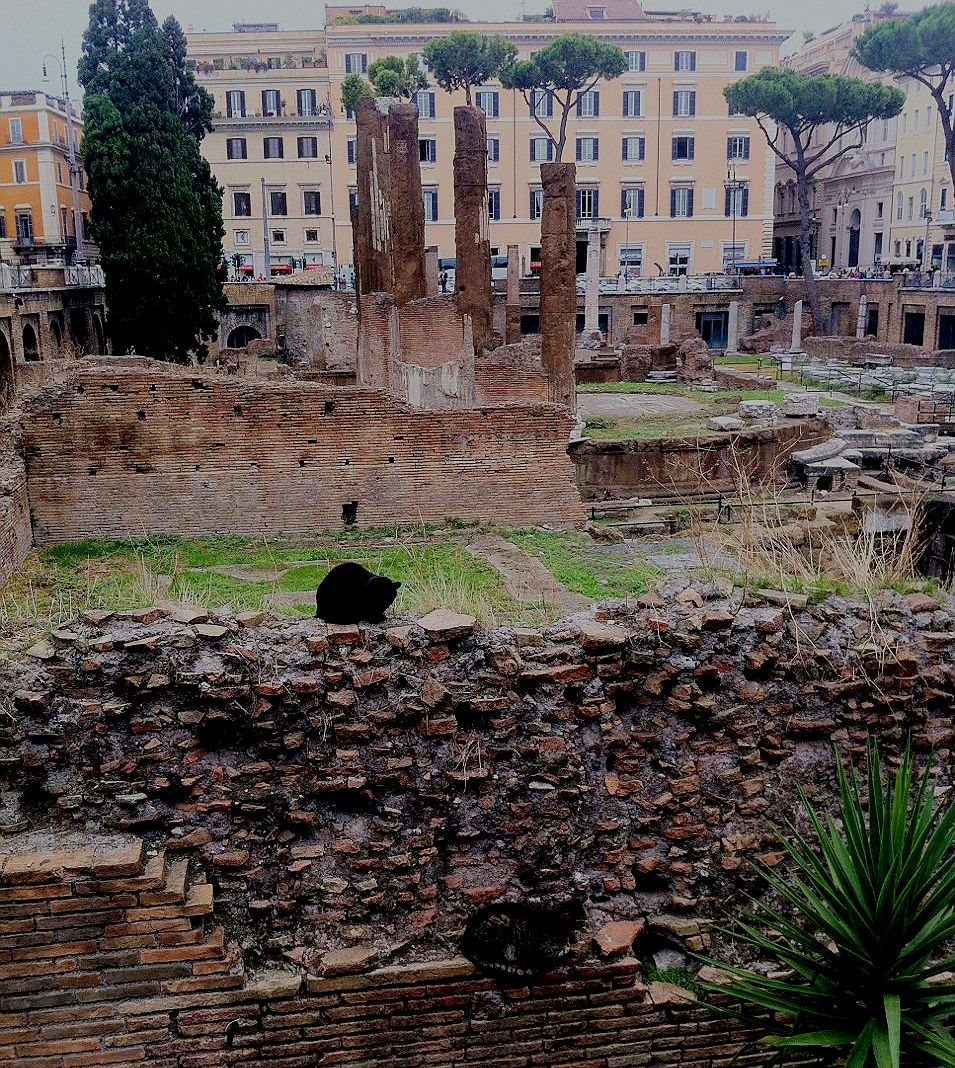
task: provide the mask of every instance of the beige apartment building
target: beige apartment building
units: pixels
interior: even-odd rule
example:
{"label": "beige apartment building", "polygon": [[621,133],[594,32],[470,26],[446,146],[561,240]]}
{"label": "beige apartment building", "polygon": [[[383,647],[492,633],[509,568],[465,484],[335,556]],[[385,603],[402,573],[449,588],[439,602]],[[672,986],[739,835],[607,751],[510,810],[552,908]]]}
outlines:
{"label": "beige apartment building", "polygon": [[[606,3],[554,0],[554,20],[488,24],[337,22],[339,14],[387,14],[386,9],[329,8],[325,33],[283,33],[273,26],[238,26],[228,34],[188,33],[189,51],[199,77],[216,99],[215,130],[203,147],[225,192],[226,252],[249,273],[263,274],[266,234],[272,266],[296,262],[352,264],[350,206],[357,193],[354,120],[341,107],[341,84],[347,73],[363,73],[378,57],[419,53],[430,39],[462,28],[510,38],[524,59],[568,31],[592,34],[620,46],[630,67],[619,80],[599,84],[583,99],[571,119],[565,159],[578,164],[579,265],[582,271],[588,232],[596,229],[601,235],[603,273],[668,274],[721,272],[730,264],[772,255],[774,167],[760,130],[749,117],[729,114],[722,87],[776,61],[785,34],[766,21],[720,21],[686,12],[645,13],[635,0],[610,0]],[[509,243],[519,245],[525,272],[532,271],[539,257],[540,165],[553,154],[523,95],[492,83],[478,88],[475,101],[487,114],[492,247],[502,255]],[[453,111],[465,98],[433,86],[417,95],[427,240],[446,258],[454,257],[453,162]],[[533,103],[545,124],[557,119],[553,103],[541,93]],[[313,90],[326,107],[313,116],[303,90]],[[286,214],[280,227],[273,207],[283,208],[282,192]]]}

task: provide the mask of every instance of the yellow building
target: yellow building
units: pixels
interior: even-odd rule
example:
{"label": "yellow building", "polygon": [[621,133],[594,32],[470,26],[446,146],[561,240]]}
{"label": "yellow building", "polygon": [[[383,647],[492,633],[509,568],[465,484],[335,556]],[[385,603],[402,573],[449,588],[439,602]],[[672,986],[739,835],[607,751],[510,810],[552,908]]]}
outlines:
{"label": "yellow building", "polygon": [[[589,33],[620,46],[630,66],[620,79],[596,86],[571,117],[565,161],[577,159],[581,270],[588,230],[595,226],[602,232],[604,274],[626,269],[633,274],[721,272],[728,263],[771,255],[774,164],[754,119],[729,114],[722,87],[778,60],[778,48],[787,35],[768,22],[716,20],[686,12],[647,15],[634,0],[594,3],[554,0],[554,20],[491,24],[335,22],[336,8],[325,32],[282,33],[276,26],[236,27],[232,34],[187,34],[198,78],[216,96],[215,132],[204,140],[204,151],[225,191],[226,252],[230,259],[238,253],[257,276],[264,270],[264,236],[268,232],[270,256],[343,265],[353,263],[349,206],[356,194],[355,123],[341,107],[341,85],[346,73],[363,73],[378,57],[420,53],[428,40],[462,28],[509,37],[523,59],[566,32]],[[487,112],[492,247],[502,255],[509,243],[520,246],[525,272],[537,262],[540,230],[540,163],[549,157],[547,140],[521,94],[492,83],[478,88],[475,102]],[[427,243],[438,246],[441,257],[454,257],[453,160],[453,107],[464,103],[464,93],[448,94],[434,86],[418,95]],[[270,212],[273,192],[286,192],[285,226],[277,226],[274,212],[265,227],[262,206],[263,181]],[[322,116],[302,115],[299,93],[311,89],[328,105]],[[303,137],[316,137],[318,157],[301,158],[298,144]],[[305,215],[304,193],[319,193],[321,214]],[[244,158],[229,159],[228,139],[245,138]],[[264,144],[269,136],[282,138],[282,156],[269,155],[279,147]],[[543,121],[551,105],[543,98],[538,104]]]}
{"label": "yellow building", "polygon": [[[68,150],[66,102],[43,92],[29,91],[0,92],[0,253],[6,262],[39,263],[71,259],[77,249],[70,178],[70,163]],[[90,204],[79,158],[80,240],[82,258],[89,259],[95,250],[89,242],[88,223]],[[72,119],[77,152],[82,133],[82,122],[74,112]]]}

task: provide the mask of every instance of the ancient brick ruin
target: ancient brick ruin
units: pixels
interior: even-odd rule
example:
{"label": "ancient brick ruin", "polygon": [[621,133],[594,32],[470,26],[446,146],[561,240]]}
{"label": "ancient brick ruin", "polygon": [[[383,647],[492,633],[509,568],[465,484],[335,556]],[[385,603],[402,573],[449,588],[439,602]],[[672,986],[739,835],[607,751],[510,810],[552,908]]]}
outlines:
{"label": "ancient brick ruin", "polygon": [[[809,784],[822,804],[831,788],[831,742],[858,757],[871,730],[891,755],[911,732],[918,753],[934,746],[946,776],[954,732],[948,711],[955,673],[949,654],[955,615],[930,597],[886,594],[873,606],[838,598],[802,611],[732,596],[700,583],[654,599],[544,628],[476,631],[472,620],[442,612],[381,627],[330,627],[314,621],[270,621],[257,614],[209,619],[203,612],[91,613],[2,666],[2,690],[12,715],[0,722],[0,1047],[17,1068],[176,1068],[349,1066],[550,1066],[723,1068],[745,1036],[687,1003],[687,993],[642,981],[638,960],[654,930],[690,949],[707,944],[706,924],[751,886],[753,858],[774,867],[783,856],[768,824],[795,811],[795,783]],[[543,980],[510,987],[479,975],[455,951],[466,918],[483,902],[568,893],[583,889],[588,917],[570,962]]]}

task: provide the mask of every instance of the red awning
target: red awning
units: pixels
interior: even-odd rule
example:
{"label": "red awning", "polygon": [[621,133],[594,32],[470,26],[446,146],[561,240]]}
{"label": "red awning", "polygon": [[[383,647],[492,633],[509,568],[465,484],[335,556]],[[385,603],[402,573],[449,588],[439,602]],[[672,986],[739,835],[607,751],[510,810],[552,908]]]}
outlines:
{"label": "red awning", "polygon": [[248,273],[254,273],[254,267],[251,265],[242,265],[237,269],[241,272]]}
{"label": "red awning", "polygon": [[272,275],[283,274],[291,274],[292,270],[291,266],[286,264],[275,264],[270,266],[270,272]]}

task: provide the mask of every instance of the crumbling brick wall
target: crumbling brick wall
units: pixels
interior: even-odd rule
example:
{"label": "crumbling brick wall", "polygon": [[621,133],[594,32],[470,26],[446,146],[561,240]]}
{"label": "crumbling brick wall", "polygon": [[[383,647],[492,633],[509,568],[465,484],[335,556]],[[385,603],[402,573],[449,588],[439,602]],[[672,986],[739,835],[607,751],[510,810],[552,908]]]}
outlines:
{"label": "crumbling brick wall", "polygon": [[25,465],[15,449],[13,431],[14,425],[9,415],[0,425],[0,587],[6,582],[23,561],[33,544]]}
{"label": "crumbling brick wall", "polygon": [[[774,867],[783,857],[770,825],[795,813],[795,783],[809,785],[822,808],[832,796],[831,743],[856,760],[873,731],[891,758],[911,734],[917,754],[934,747],[944,783],[950,779],[953,603],[886,592],[874,604],[837,598],[803,610],[750,601],[701,584],[618,606],[610,617],[477,633],[467,619],[440,616],[358,628],[247,615],[209,620],[201,613],[92,613],[0,666],[0,688],[14,713],[0,722],[0,818],[33,838],[8,835],[0,852],[0,1028],[19,1068],[214,1067],[253,1065],[398,1065],[405,1053],[427,1068],[583,1065],[619,1068],[660,1063],[722,1068],[742,1037],[638,983],[636,962],[591,943],[610,921],[650,918],[699,947],[702,923],[752,889],[752,858]],[[504,990],[452,955],[466,917],[482,902],[567,890],[572,884],[586,891],[588,918],[569,968],[529,986]]]}
{"label": "crumbling brick wall", "polygon": [[566,448],[572,421],[554,405],[442,412],[416,410],[385,393],[370,389],[330,387],[297,380],[250,380],[158,367],[141,371],[84,370],[41,391],[23,410],[24,446],[36,540],[43,542],[97,536],[138,536],[145,531],[190,534],[234,533],[260,535],[270,532],[307,533],[341,525],[343,507],[356,501],[359,525],[438,520],[451,516],[520,525],[543,522],[566,526],[582,521],[583,513]]}

